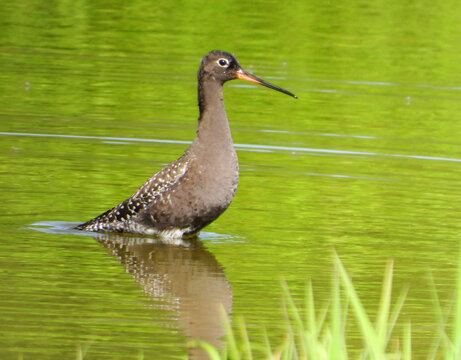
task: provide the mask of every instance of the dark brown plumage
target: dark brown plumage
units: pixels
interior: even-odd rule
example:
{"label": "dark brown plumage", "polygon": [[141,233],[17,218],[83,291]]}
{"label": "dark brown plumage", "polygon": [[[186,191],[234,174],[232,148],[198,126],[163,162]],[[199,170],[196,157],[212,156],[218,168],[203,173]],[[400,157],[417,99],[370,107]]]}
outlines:
{"label": "dark brown plumage", "polygon": [[76,227],[82,230],[157,235],[164,238],[175,238],[196,233],[216,219],[230,205],[237,188],[239,174],[237,157],[234,147],[223,101],[223,85],[227,80],[241,79],[257,83],[295,97],[292,93],[268,83],[242,70],[237,60],[232,54],[221,51],[212,51],[203,58],[198,73],[198,102],[200,114],[196,138],[182,157],[166,166],[150,178],[127,200],[93,219]]}

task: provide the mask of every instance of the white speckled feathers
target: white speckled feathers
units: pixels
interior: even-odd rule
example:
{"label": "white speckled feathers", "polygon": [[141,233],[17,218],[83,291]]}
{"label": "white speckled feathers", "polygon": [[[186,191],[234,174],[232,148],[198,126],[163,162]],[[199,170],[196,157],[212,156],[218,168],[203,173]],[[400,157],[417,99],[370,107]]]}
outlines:
{"label": "white speckled feathers", "polygon": [[142,225],[132,222],[133,218],[137,216],[150,205],[151,206],[159,201],[165,202],[170,200],[170,192],[172,187],[177,184],[187,171],[189,161],[182,157],[159,171],[145,182],[133,195],[122,203],[107,211],[99,216],[80,226],[81,230],[94,231],[113,231],[117,228],[119,232],[148,233],[154,233],[156,232],[143,229]]}

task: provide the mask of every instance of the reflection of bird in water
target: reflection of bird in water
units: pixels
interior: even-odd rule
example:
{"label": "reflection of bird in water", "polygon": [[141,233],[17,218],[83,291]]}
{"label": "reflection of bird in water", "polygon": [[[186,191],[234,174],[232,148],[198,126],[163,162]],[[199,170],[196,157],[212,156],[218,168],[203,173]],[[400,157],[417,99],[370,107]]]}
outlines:
{"label": "reflection of bird in water", "polygon": [[196,138],[182,157],[166,166],[150,178],[129,198],[120,204],[84,224],[77,225],[77,229],[97,232],[134,233],[156,235],[166,238],[179,238],[184,235],[195,234],[216,219],[230,204],[236,191],[239,177],[238,162],[223,101],[223,84],[228,80],[239,79],[254,82],[297,98],[294,94],[264,81],[244,71],[237,60],[232,54],[221,51],[213,51],[203,57],[198,73],[198,100],[200,114]]}
{"label": "reflection of bird in water", "polygon": [[[232,305],[232,293],[230,285],[226,278],[222,267],[211,253],[197,240],[192,240],[179,245],[167,244],[154,239],[130,237],[113,234],[98,234],[95,238],[99,242],[121,261],[127,270],[141,286],[147,294],[168,304],[168,308],[176,313],[179,320],[179,326],[190,339],[205,341],[217,347],[221,345],[219,340],[224,334],[222,309],[229,315]],[[190,359],[207,359],[203,351],[199,349],[190,349]]]}

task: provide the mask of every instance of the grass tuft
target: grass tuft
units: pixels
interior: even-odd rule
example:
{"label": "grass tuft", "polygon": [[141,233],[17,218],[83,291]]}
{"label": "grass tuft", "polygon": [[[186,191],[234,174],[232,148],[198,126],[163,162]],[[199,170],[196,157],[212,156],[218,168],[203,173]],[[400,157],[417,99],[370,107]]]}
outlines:
{"label": "grass tuft", "polygon": [[[285,319],[286,334],[276,347],[271,344],[265,330],[262,344],[255,343],[250,340],[243,318],[238,318],[238,336],[226,317],[225,323],[227,333],[225,346],[219,351],[207,343],[198,343],[207,353],[211,360],[246,360],[261,359],[261,353],[268,360],[346,360],[351,359],[390,360],[394,359],[405,360],[412,360],[412,328],[410,323],[405,324],[400,331],[395,331],[397,322],[407,296],[408,288],[405,288],[392,304],[393,260],[387,263],[383,281],[380,300],[375,321],[368,315],[354,287],[351,279],[338,256],[335,254],[334,261],[335,271],[332,277],[330,299],[328,304],[319,309],[316,306],[311,280],[306,283],[304,304],[300,309],[293,299],[286,283],[282,281],[282,308]],[[442,311],[432,276],[429,276],[434,302],[434,309],[438,319],[434,344],[427,356],[428,360],[441,359],[450,360],[461,359],[461,251],[460,253],[453,319],[452,324],[448,322],[450,311]],[[353,326],[359,327],[363,348],[357,349],[347,343],[346,328]],[[451,338],[446,331],[450,324],[453,331]]]}

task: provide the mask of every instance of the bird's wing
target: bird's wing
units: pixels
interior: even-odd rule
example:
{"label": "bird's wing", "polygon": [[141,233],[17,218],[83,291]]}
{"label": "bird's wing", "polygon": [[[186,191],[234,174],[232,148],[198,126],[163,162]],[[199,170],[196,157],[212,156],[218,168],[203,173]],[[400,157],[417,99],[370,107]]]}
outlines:
{"label": "bird's wing", "polygon": [[115,223],[122,223],[129,220],[154,201],[163,193],[179,182],[182,177],[186,174],[190,166],[191,158],[186,159],[184,156],[179,159],[171,163],[159,171],[145,182],[132,196],[120,204],[91,220],[79,226],[79,228],[90,230],[104,230],[104,224]]}

